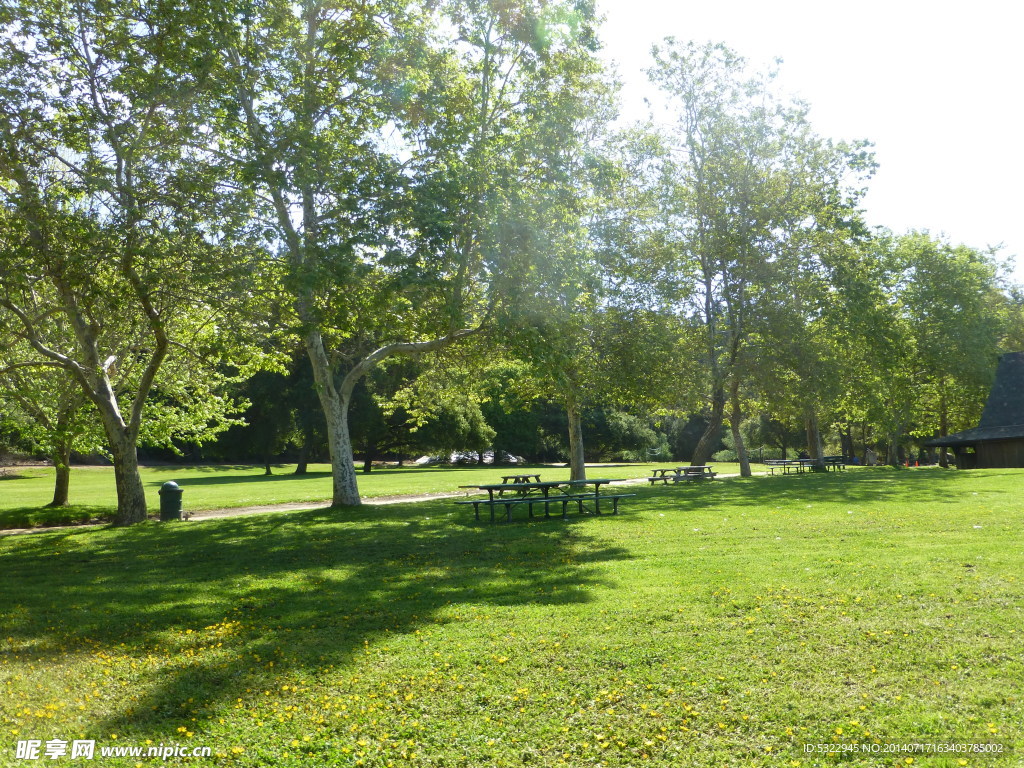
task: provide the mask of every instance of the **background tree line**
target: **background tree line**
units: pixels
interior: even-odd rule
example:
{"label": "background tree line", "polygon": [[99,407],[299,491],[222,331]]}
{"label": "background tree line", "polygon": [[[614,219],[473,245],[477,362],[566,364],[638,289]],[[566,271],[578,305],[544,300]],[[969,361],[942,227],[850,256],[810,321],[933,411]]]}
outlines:
{"label": "background tree line", "polygon": [[803,104],[778,97],[771,72],[758,72],[726,47],[667,40],[653,52],[650,77],[665,93],[664,109],[642,125],[615,122],[615,83],[598,62],[599,24],[589,0],[454,0],[436,3],[203,0],[182,8],[138,0],[114,5],[84,0],[7,0],[0,5],[0,230],[0,434],[5,443],[47,454],[59,469],[54,504],[66,503],[71,453],[104,453],[114,465],[121,525],[145,518],[138,449],[271,464],[288,449],[302,466],[313,458],[330,461],[335,505],[359,503],[355,455],[370,469],[373,459],[459,451],[567,459],[578,478],[587,459],[663,457],[704,463],[726,442],[747,475],[750,447],[806,448],[816,458],[837,442],[845,454],[876,444],[895,462],[916,437],[954,431],[977,419],[998,353],[1024,344],[1021,292],[1005,283],[997,255],[915,232],[899,235],[868,226],[857,206],[875,165],[868,145],[817,136]]}

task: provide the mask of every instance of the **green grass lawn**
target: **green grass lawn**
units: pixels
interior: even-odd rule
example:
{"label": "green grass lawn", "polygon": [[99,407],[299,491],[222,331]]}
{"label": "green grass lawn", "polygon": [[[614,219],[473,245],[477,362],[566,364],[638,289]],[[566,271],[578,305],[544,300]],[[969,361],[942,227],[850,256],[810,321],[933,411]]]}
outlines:
{"label": "green grass lawn", "polygon": [[[172,479],[184,489],[182,500],[184,510],[196,511],[298,502],[323,503],[331,499],[331,481],[329,464],[310,465],[309,474],[298,476],[292,473],[294,466],[276,466],[272,476],[264,476],[262,466],[245,465],[169,466],[145,467],[141,470],[151,516],[159,516],[159,486]],[[116,495],[112,468],[107,467],[73,467],[70,487],[71,506],[57,509],[45,508],[53,494],[53,469],[39,467],[18,469],[12,476],[0,477],[0,529],[42,526],[83,522],[91,519],[110,520],[116,509]],[[501,475],[519,471],[506,467],[415,467],[376,469],[368,475],[358,474],[359,489],[364,498],[459,491],[458,485],[500,482]],[[651,467],[672,465],[668,463],[592,467],[589,472],[591,477],[630,478],[649,476]],[[543,480],[569,479],[569,469],[564,467],[532,466],[529,471],[541,473]],[[738,464],[715,464],[716,472],[738,472]]]}
{"label": "green grass lawn", "polygon": [[[0,538],[0,765],[34,764],[14,757],[18,739],[95,739],[99,766],[165,765],[152,759],[99,757],[99,747],[162,745],[210,746],[214,756],[166,761],[168,765],[299,766],[900,766],[1019,765],[1024,754],[1024,582],[1024,542],[1021,535],[1024,470],[969,471],[864,469],[840,474],[777,477],[638,489],[619,515],[479,524],[452,500],[254,515],[205,521],[56,531]],[[994,744],[1004,754],[807,753],[804,744]]]}

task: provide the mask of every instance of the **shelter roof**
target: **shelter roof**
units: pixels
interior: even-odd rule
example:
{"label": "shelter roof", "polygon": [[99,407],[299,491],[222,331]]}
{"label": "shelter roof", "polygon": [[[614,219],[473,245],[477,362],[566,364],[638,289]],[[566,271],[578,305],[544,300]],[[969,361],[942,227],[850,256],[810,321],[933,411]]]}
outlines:
{"label": "shelter roof", "polygon": [[1024,352],[1004,354],[1000,359],[995,381],[991,390],[978,427],[926,441],[924,445],[937,446],[956,446],[969,445],[983,441],[1024,439]]}

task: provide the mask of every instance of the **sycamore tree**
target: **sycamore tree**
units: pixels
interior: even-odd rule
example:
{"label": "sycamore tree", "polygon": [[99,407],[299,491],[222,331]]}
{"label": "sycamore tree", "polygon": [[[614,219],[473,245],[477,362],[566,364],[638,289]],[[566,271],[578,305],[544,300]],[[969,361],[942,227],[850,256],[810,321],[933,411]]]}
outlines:
{"label": "sycamore tree", "polygon": [[335,505],[359,504],[348,412],[357,382],[387,357],[436,352],[478,331],[517,293],[521,276],[530,270],[530,211],[532,191],[558,181],[557,146],[574,131],[574,106],[597,70],[589,4],[564,0],[466,1],[423,4],[384,0],[342,7],[315,1],[260,0],[247,5],[233,34],[222,38],[223,56],[228,65],[215,135],[208,144],[232,171],[235,188],[257,191],[257,212],[271,247],[279,251],[288,273],[284,283],[293,300],[296,327],[310,359],[327,426]]}
{"label": "sycamore tree", "polygon": [[998,356],[1003,324],[1000,309],[1002,294],[998,279],[998,268],[992,254],[962,245],[956,246],[923,232],[911,232],[898,236],[883,232],[876,238],[875,249],[889,272],[887,291],[894,324],[904,340],[899,353],[888,356],[882,369],[893,390],[882,413],[887,421],[891,460],[895,460],[898,445],[910,436],[941,436],[976,424],[987,395]]}
{"label": "sycamore tree", "polygon": [[789,396],[775,399],[785,401],[793,415],[806,426],[808,444],[819,454],[823,429],[831,423],[839,428],[844,455],[853,455],[852,425],[860,424],[863,439],[869,422],[877,416],[893,382],[880,379],[888,360],[897,360],[906,348],[901,326],[893,322],[891,301],[887,291],[890,274],[873,249],[873,239],[854,215],[847,220],[847,237],[828,239],[813,250],[820,258],[806,258],[799,285],[801,300],[788,303],[793,311],[782,324],[801,329],[792,341],[776,337],[771,343],[776,362],[790,379],[787,386],[775,390]]}
{"label": "sycamore tree", "polygon": [[230,246],[235,220],[215,199],[207,158],[187,148],[204,129],[199,109],[204,88],[217,74],[211,45],[218,11],[204,2],[177,7],[131,2],[100,6],[77,0],[28,0],[0,6],[0,58],[6,63],[0,74],[0,306],[3,322],[29,356],[18,365],[58,369],[74,381],[97,412],[114,468],[118,505],[116,524],[130,524],[146,518],[146,504],[135,451],[145,429],[166,443],[177,429],[196,438],[226,419],[231,403],[213,393],[224,369],[224,340],[237,313],[230,308],[252,294],[239,279],[250,272],[251,249]]}
{"label": "sycamore tree", "polygon": [[682,376],[678,352],[683,331],[660,303],[650,301],[650,265],[659,242],[645,233],[651,191],[636,185],[635,170],[645,163],[652,138],[642,130],[609,136],[611,88],[591,90],[589,102],[576,108],[581,131],[560,141],[558,158],[565,177],[562,182],[531,190],[533,203],[528,237],[520,238],[519,250],[535,253],[530,271],[522,273],[515,309],[504,316],[505,353],[528,364],[535,395],[561,404],[566,414],[570,476],[573,481],[586,479],[584,413],[598,407],[657,410],[676,404],[666,402],[666,394]]}
{"label": "sycamore tree", "polygon": [[895,255],[902,273],[907,279],[902,298],[917,352],[922,395],[916,426],[920,434],[946,436],[952,425],[954,430],[975,425],[987,396],[997,362],[1002,324],[999,312],[1000,288],[997,281],[997,266],[992,254],[962,245],[955,246],[925,233],[911,232],[899,239]]}
{"label": "sycamore tree", "polygon": [[660,170],[663,209],[660,219],[674,285],[689,286],[686,312],[701,328],[703,339],[702,361],[706,376],[708,426],[694,453],[693,462],[705,462],[726,416],[727,407],[743,475],[750,472],[739,427],[744,417],[744,383],[759,376],[764,355],[751,341],[767,340],[780,331],[769,320],[792,297],[800,297],[793,283],[819,256],[812,250],[834,226],[853,191],[847,189],[849,171],[870,166],[859,145],[834,144],[815,135],[808,122],[806,105],[779,100],[772,91],[773,74],[751,73],[748,63],[723,45],[682,43],[669,39],[656,50],[650,77],[668,95],[671,121],[665,128],[665,154]]}

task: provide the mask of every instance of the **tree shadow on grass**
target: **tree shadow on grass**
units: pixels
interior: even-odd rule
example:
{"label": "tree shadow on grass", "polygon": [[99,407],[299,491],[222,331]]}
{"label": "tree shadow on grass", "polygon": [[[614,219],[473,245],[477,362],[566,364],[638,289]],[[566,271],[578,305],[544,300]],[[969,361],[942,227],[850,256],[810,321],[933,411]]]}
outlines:
{"label": "tree shadow on grass", "polygon": [[588,601],[590,589],[602,583],[602,563],[629,557],[626,550],[600,544],[585,519],[507,525],[469,524],[446,503],[428,503],[415,506],[318,510],[179,524],[145,524],[128,529],[60,532],[1,544],[5,575],[5,607],[0,615],[0,637],[8,638],[21,662],[59,663],[69,655],[103,651],[136,659],[155,655],[165,662],[155,668],[143,665],[134,697],[124,697],[107,718],[94,724],[98,732],[136,733],[170,741],[185,714],[201,722],[219,707],[252,689],[330,666],[342,666],[383,638],[413,632],[421,626],[450,619],[450,611],[465,607],[561,605]]}

